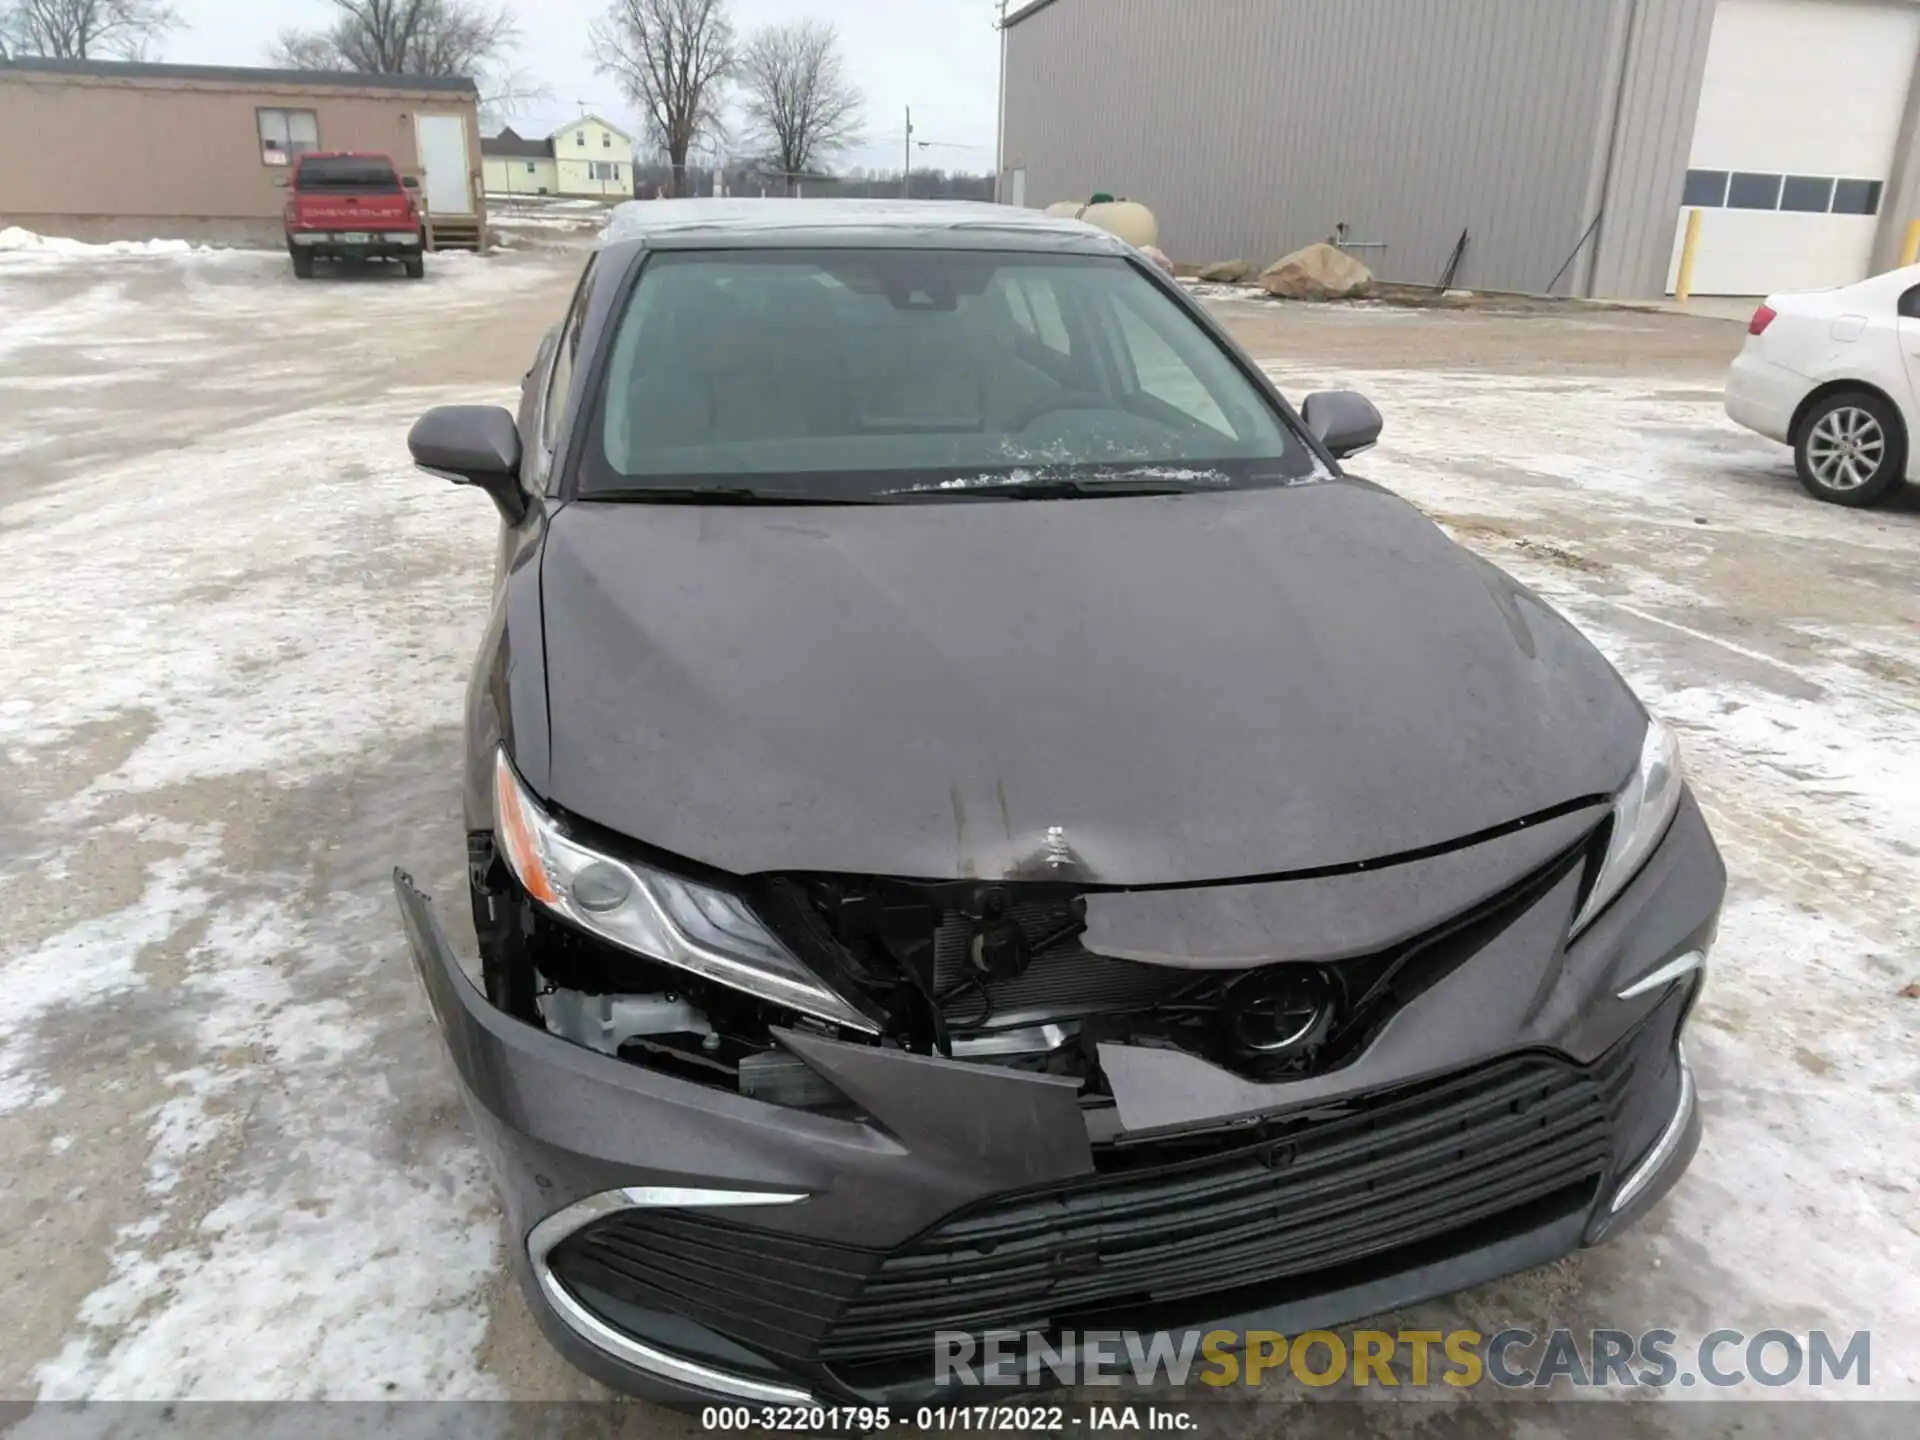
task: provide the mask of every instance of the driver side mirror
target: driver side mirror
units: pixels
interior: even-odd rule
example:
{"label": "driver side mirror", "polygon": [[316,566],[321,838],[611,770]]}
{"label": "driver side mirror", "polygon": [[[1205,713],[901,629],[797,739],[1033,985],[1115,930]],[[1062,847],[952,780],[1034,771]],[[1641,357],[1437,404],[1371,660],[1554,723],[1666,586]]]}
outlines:
{"label": "driver side mirror", "polygon": [[1353,391],[1317,392],[1305,398],[1301,413],[1307,427],[1336,459],[1345,459],[1369,449],[1378,441],[1384,423],[1377,409],[1365,396]]}
{"label": "driver side mirror", "polygon": [[469,484],[486,491],[509,526],[518,526],[525,518],[531,505],[519,482],[522,451],[517,425],[511,412],[496,406],[440,406],[427,411],[410,430],[407,443],[416,467],[461,484]]}
{"label": "driver side mirror", "polygon": [[401,182],[404,188],[417,191],[420,187],[420,181],[418,177],[413,175],[406,175],[401,178]]}

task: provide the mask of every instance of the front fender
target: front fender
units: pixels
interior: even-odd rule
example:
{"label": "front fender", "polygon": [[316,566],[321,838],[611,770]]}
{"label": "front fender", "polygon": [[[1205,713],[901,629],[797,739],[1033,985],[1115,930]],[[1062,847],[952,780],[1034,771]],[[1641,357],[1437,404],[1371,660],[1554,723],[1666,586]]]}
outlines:
{"label": "front fender", "polygon": [[493,830],[492,778],[494,749],[505,744],[523,778],[538,793],[546,792],[550,759],[543,615],[539,582],[541,543],[546,530],[548,501],[536,496],[524,523],[512,529],[503,528],[492,605],[468,687],[465,710],[466,745],[463,806],[468,833]]}

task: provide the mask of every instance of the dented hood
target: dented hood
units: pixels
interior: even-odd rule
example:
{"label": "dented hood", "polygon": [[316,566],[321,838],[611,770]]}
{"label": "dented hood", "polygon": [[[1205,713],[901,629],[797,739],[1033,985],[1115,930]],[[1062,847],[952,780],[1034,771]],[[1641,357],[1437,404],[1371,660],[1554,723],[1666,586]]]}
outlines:
{"label": "dented hood", "polygon": [[934,878],[1065,878],[1124,886],[1281,874],[1437,847],[1622,783],[1639,749],[1645,722],[1636,699],[1588,642],[1528,591],[1455,545],[1403,500],[1360,481],[1220,494],[790,509],[573,503],[553,516],[541,570],[551,735],[550,798],[565,809],[659,848],[736,873],[802,868]]}

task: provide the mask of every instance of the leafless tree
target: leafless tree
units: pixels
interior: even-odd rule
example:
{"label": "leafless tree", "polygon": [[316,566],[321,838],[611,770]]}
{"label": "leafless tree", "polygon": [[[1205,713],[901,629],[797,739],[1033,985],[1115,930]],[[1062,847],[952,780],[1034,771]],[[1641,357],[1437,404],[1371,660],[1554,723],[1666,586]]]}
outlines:
{"label": "leafless tree", "polygon": [[324,29],[283,31],[271,54],[275,62],[288,68],[472,77],[480,89],[482,114],[490,119],[544,95],[544,90],[504,63],[521,36],[512,14],[501,0],[324,0],[334,12],[333,22]]}
{"label": "leafless tree", "polygon": [[0,53],[77,60],[105,58],[142,59],[181,21],[166,0],[0,0]]}
{"label": "leafless tree", "polygon": [[437,75],[468,75],[496,61],[518,37],[518,29],[507,7],[485,0],[325,0],[335,13],[332,25],[316,31],[286,30],[275,45],[274,58],[281,63],[303,62],[293,68],[331,68],[373,73]]}
{"label": "leafless tree", "polygon": [[342,63],[332,35],[328,32],[304,32],[288,30],[282,32],[271,49],[269,58],[279,67],[292,70],[330,70],[341,68]]}
{"label": "leafless tree", "polygon": [[698,139],[719,137],[723,130],[720,113],[723,87],[735,69],[735,35],[723,0],[614,0],[589,33],[596,68],[615,78],[644,121],[651,141],[670,160],[673,195],[687,194],[687,158]]}
{"label": "leafless tree", "polygon": [[739,79],[744,95],[744,111],[751,136],[776,163],[790,194],[795,177],[815,168],[820,159],[859,143],[864,96],[846,77],[833,24],[807,19],[764,27],[753,35],[740,56]]}

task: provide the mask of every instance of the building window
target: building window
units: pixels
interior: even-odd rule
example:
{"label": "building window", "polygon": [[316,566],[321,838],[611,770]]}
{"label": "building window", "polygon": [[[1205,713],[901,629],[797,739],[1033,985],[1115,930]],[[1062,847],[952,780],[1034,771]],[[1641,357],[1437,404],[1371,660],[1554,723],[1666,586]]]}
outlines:
{"label": "building window", "polygon": [[1784,181],[1779,208],[1783,211],[1806,213],[1828,213],[1835,184],[1833,177],[1786,176]]}
{"label": "building window", "polygon": [[586,142],[584,131],[576,131],[576,145],[580,147],[584,147]]}
{"label": "building window", "polygon": [[525,166],[526,172],[530,174],[536,173],[536,162],[529,160]]}
{"label": "building window", "polygon": [[1827,177],[1702,170],[1687,171],[1682,199],[1683,208],[1726,208],[1797,213],[1871,216],[1877,213],[1883,190],[1883,181]]}
{"label": "building window", "polygon": [[317,117],[315,111],[300,109],[262,109],[256,111],[262,164],[288,166],[295,157],[318,149]]}
{"label": "building window", "polygon": [[1831,213],[1870,216],[1877,213],[1882,190],[1882,182],[1874,180],[1841,179],[1836,182]]}
{"label": "building window", "polygon": [[1762,174],[1743,172],[1733,172],[1729,182],[1727,208],[1755,210],[1774,210],[1778,208],[1783,177],[1777,174]]}
{"label": "building window", "polygon": [[602,133],[602,140],[603,148],[612,148],[612,138],[610,134]]}
{"label": "building window", "polygon": [[1686,174],[1682,203],[1687,208],[1717,208],[1725,206],[1729,172],[1705,170],[1689,170]]}
{"label": "building window", "polygon": [[599,181],[618,180],[620,167],[617,163],[607,162],[589,162],[589,168],[590,180]]}

